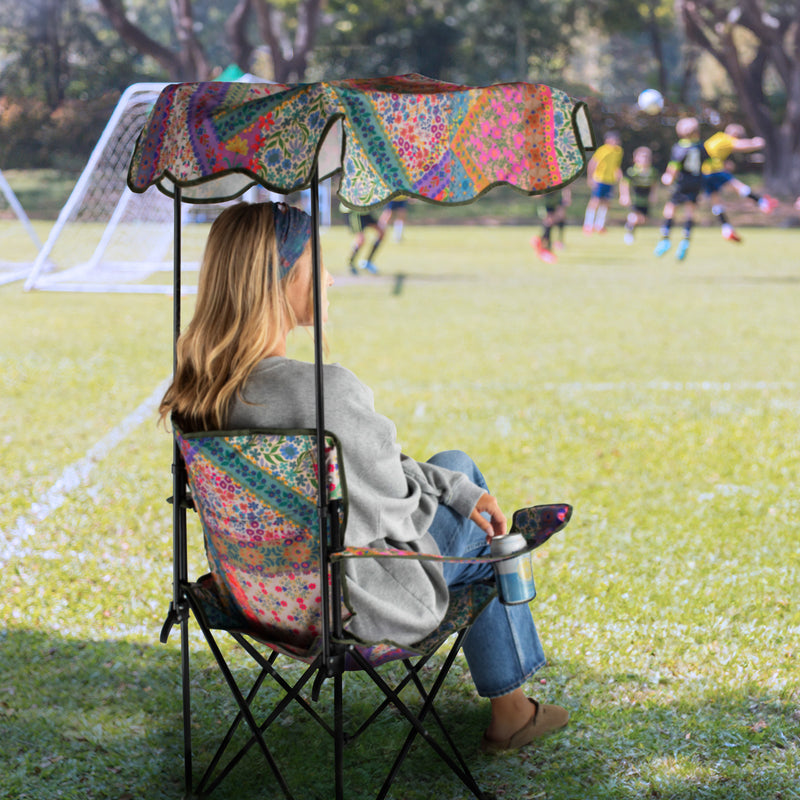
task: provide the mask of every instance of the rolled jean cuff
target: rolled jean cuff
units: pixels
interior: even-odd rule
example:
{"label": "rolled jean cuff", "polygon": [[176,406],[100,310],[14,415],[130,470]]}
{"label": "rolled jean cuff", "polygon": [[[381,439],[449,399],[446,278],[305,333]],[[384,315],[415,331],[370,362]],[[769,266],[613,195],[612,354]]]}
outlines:
{"label": "rolled jean cuff", "polygon": [[489,698],[503,696],[522,686],[537,671],[547,663],[539,637],[528,605],[504,606],[495,597],[478,617],[466,635],[463,648],[476,690],[480,696]]}

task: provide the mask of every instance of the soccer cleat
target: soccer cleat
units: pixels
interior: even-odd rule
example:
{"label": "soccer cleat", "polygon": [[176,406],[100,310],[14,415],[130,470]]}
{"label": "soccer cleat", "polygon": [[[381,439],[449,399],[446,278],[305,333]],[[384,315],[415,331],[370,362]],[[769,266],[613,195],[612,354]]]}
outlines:
{"label": "soccer cleat", "polygon": [[727,229],[723,229],[722,235],[727,241],[731,241],[737,243],[742,243],[742,238],[731,228]]}
{"label": "soccer cleat", "polygon": [[667,238],[662,238],[658,243],[655,248],[654,252],[656,256],[662,256],[670,249],[671,245],[671,241]]}
{"label": "soccer cleat", "polygon": [[543,247],[542,247],[537,250],[537,254],[540,259],[546,263],[551,264],[555,264],[558,260],[556,255],[551,251]]}
{"label": "soccer cleat", "polygon": [[684,260],[688,252],[689,246],[689,238],[683,238],[680,242],[677,249],[676,254],[676,258],[679,260]]}
{"label": "soccer cleat", "polygon": [[358,275],[358,269],[355,264],[351,261],[348,266],[349,266],[349,269],[350,273],[354,275]]}
{"label": "soccer cleat", "polygon": [[630,231],[625,231],[623,239],[626,245],[632,245],[634,242],[634,234]]}
{"label": "soccer cleat", "polygon": [[770,214],[779,204],[776,199],[768,195],[763,195],[758,202],[759,209],[766,214]]}
{"label": "soccer cleat", "polygon": [[537,256],[544,262],[552,264],[557,262],[557,258],[553,252],[546,248],[541,238],[535,235],[531,240],[531,245],[536,251]]}
{"label": "soccer cleat", "polygon": [[584,225],[582,229],[584,234],[588,235],[593,233],[593,226],[589,225]]}
{"label": "soccer cleat", "polygon": [[361,261],[361,268],[372,274],[377,274],[378,270],[376,266],[369,260]]}

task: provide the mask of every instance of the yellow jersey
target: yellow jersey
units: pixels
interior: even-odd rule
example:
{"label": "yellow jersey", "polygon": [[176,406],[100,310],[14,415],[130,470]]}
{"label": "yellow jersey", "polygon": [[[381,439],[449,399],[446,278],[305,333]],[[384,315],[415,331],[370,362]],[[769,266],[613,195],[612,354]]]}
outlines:
{"label": "yellow jersey", "polygon": [[717,132],[704,142],[704,147],[709,158],[704,161],[702,168],[703,174],[711,174],[725,171],[725,162],[730,156],[734,149],[737,139],[723,132]]}
{"label": "yellow jersey", "polygon": [[599,183],[610,184],[615,184],[620,177],[620,172],[623,156],[623,150],[620,145],[602,144],[595,152],[591,160],[594,164],[594,169],[592,175],[593,180]]}

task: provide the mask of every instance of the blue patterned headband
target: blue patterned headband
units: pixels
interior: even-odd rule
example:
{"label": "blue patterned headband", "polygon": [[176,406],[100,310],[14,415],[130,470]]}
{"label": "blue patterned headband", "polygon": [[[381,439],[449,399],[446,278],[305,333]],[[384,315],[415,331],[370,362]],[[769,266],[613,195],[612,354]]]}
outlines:
{"label": "blue patterned headband", "polygon": [[302,254],[311,236],[311,217],[301,210],[283,203],[273,203],[273,215],[279,258],[280,279],[284,279]]}

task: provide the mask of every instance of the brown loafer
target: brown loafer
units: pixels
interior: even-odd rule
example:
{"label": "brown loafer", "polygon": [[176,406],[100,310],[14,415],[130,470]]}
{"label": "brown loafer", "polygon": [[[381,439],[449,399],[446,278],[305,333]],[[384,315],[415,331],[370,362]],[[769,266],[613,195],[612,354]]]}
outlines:
{"label": "brown loafer", "polygon": [[481,753],[497,753],[518,749],[528,744],[535,739],[562,728],[568,723],[570,713],[564,708],[556,705],[539,703],[533,699],[528,698],[535,708],[533,715],[528,722],[508,739],[503,741],[496,741],[487,739],[484,733],[480,746]]}

